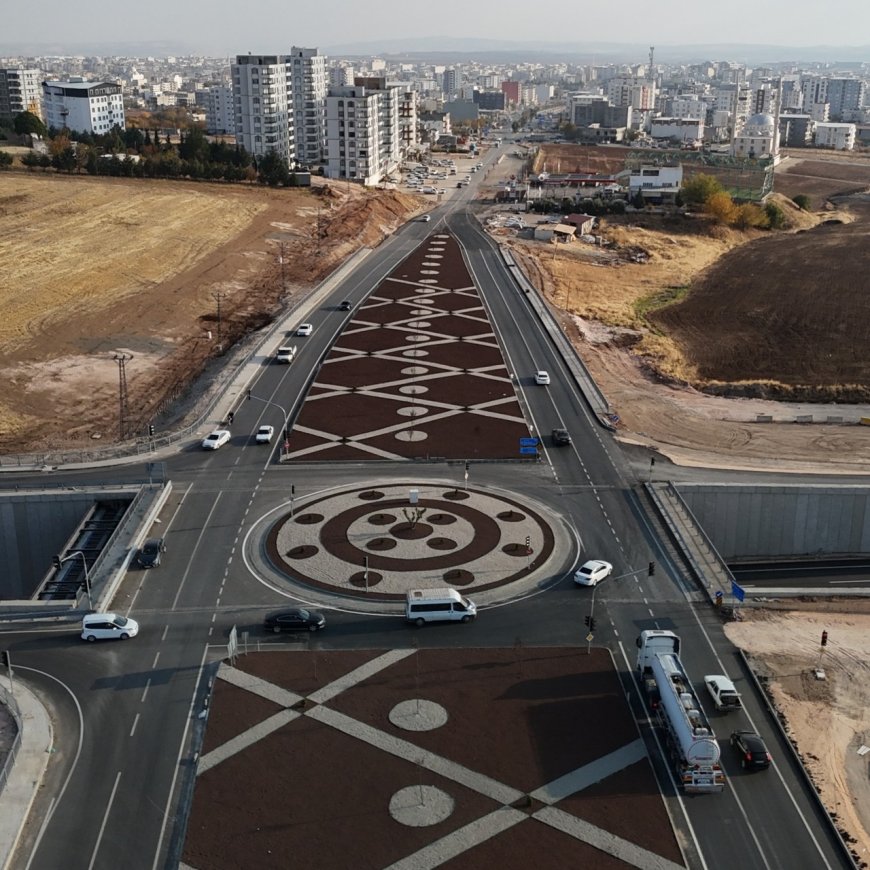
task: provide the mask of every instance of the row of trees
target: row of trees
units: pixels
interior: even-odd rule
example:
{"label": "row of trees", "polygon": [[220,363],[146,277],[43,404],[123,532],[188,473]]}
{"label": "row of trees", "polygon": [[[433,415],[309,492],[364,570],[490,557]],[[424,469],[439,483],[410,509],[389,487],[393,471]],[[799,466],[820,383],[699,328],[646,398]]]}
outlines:
{"label": "row of trees", "polygon": [[770,201],[763,206],[753,203],[736,203],[714,176],[699,173],[683,183],[681,195],[686,205],[698,207],[719,223],[739,229],[759,228],[764,229],[780,229],[786,224],[785,214],[779,206]]}
{"label": "row of trees", "polygon": [[47,153],[32,151],[22,157],[22,164],[31,169],[54,169],[60,172],[143,178],[181,178],[235,182],[258,182],[272,186],[295,186],[296,178],[281,155],[272,153],[256,159],[242,147],[208,139],[202,130],[194,127],[182,132],[177,143],[172,142],[167,134],[163,136],[157,131],[115,127],[106,134],[81,133],[67,130],[46,129],[37,116],[25,112],[15,118],[15,132],[43,136],[47,145]]}

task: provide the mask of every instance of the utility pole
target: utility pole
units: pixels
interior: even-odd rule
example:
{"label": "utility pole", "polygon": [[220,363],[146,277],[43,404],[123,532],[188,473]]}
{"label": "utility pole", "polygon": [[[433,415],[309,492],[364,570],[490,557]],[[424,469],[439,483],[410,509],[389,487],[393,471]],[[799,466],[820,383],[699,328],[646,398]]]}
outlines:
{"label": "utility pole", "polygon": [[[283,241],[279,243],[279,260],[281,275],[281,280],[282,294],[286,295],[287,290],[286,277],[287,243]],[[319,206],[318,208],[318,214],[319,212]]]}
{"label": "utility pole", "polygon": [[123,441],[126,436],[128,424],[129,410],[128,388],[126,374],[126,362],[132,359],[134,355],[121,352],[115,352],[113,359],[118,364],[119,374],[119,441]]}
{"label": "utility pole", "polygon": [[217,303],[217,338],[218,346],[220,347],[222,339],[222,314],[221,309],[222,291],[216,291],[212,294]]}

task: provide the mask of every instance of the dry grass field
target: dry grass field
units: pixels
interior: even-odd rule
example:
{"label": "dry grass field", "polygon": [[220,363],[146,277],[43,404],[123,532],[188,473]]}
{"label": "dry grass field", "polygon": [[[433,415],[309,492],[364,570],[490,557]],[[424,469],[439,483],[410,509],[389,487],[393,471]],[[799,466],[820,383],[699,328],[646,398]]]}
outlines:
{"label": "dry grass field", "polygon": [[[0,448],[7,452],[54,449],[117,437],[118,368],[112,357],[119,350],[133,355],[127,367],[133,433],[140,433],[202,370],[207,362],[244,334],[265,324],[281,309],[284,295],[278,268],[278,242],[286,245],[285,279],[289,298],[318,280],[356,247],[376,244],[420,204],[414,197],[319,185],[309,190],[271,190],[254,187],[74,177],[13,172],[0,174],[0,209],[4,230],[0,245],[0,305],[0,376],[6,386],[0,398]],[[217,334],[217,300],[221,302],[221,344]]]}

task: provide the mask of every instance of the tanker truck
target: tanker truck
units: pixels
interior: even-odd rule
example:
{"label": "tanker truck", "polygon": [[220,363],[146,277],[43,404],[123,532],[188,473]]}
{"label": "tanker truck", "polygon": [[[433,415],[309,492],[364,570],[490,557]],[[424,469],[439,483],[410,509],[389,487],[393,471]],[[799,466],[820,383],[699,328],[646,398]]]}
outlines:
{"label": "tanker truck", "polygon": [[653,678],[658,690],[659,702],[654,712],[666,733],[668,747],[680,785],[686,793],[706,793],[723,791],[724,785],[724,774],[720,764],[720,748],[679,658],[680,639],[672,632],[660,630],[645,630],[637,639],[638,652],[637,669],[642,684]]}

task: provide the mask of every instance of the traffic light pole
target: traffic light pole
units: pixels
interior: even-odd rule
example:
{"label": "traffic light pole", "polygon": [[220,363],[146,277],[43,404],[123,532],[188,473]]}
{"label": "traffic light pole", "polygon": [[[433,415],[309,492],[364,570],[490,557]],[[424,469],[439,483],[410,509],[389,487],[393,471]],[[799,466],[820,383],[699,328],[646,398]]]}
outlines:
{"label": "traffic light pole", "polygon": [[[589,614],[585,618],[585,623],[589,629],[586,637],[587,645],[587,654],[591,654],[591,644],[594,637],[595,624],[594,613],[595,598],[598,586],[607,579],[621,579],[643,573],[643,568],[635,571],[631,571],[625,574],[615,578],[611,577],[607,577],[595,584],[593,588]],[[653,576],[655,573],[655,562],[649,561],[647,571],[648,576]]]}
{"label": "traffic light pole", "polygon": [[283,420],[282,437],[281,448],[280,452],[283,454],[284,450],[284,446],[289,436],[288,426],[289,424],[289,416],[286,410],[280,404],[252,395],[251,389],[247,389],[247,400],[256,400],[262,403],[276,407],[281,411]]}
{"label": "traffic light pole", "polygon": [[80,549],[69,553],[69,555],[63,557],[55,556],[55,566],[59,568],[64,563],[77,557],[81,557],[84,571],[85,586],[89,608],[93,612],[93,604],[88,567],[85,555]]}

